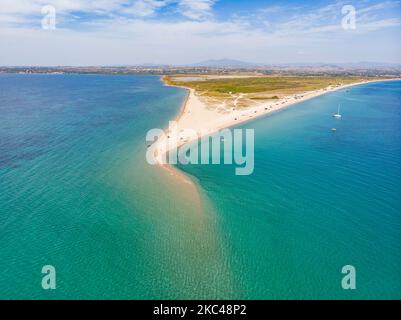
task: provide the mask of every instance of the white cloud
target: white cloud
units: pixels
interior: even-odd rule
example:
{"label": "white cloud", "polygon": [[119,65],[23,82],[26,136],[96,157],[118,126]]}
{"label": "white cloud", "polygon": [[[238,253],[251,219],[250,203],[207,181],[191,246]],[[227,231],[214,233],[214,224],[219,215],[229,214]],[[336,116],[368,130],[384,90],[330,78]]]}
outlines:
{"label": "white cloud", "polygon": [[[342,1],[308,11],[302,10],[288,10],[284,7],[268,7],[258,11],[253,15],[236,16],[222,21],[213,17],[214,0],[100,0],[96,1],[80,0],[0,0],[2,8],[0,15],[0,37],[2,41],[2,50],[0,50],[0,64],[79,65],[98,64],[132,64],[148,62],[182,64],[214,58],[229,57],[235,59],[266,63],[275,61],[286,62],[297,59],[324,60],[353,59],[341,56],[341,48],[346,41],[350,56],[358,60],[400,60],[401,46],[394,36],[394,41],[372,37],[373,32],[401,26],[400,14],[393,16],[372,15],[373,12],[394,6],[397,1],[387,1],[385,6],[376,7],[370,6],[366,2],[357,21],[357,30],[346,33],[341,27],[341,13]],[[53,4],[58,10],[62,24],[57,30],[48,32],[40,29],[40,9],[44,2]],[[165,9],[180,13],[181,19],[154,19]],[[97,12],[96,19],[73,19],[80,12],[90,13]],[[275,19],[267,22],[262,18],[273,14]],[[255,17],[262,14],[260,24],[255,24]],[[32,29],[32,22],[37,26]],[[400,31],[394,32],[399,37]]]}
{"label": "white cloud", "polygon": [[139,0],[135,1],[129,6],[122,8],[119,12],[121,13],[139,17],[145,17],[154,15],[158,9],[162,8],[169,4],[172,1],[164,0]]}
{"label": "white cloud", "polygon": [[198,20],[209,18],[212,14],[212,8],[216,1],[214,0],[181,0],[179,1],[178,2],[179,6],[181,9],[181,13],[185,16],[191,19]]}
{"label": "white cloud", "polygon": [[108,15],[112,14],[117,16],[126,15],[134,17],[146,17],[154,15],[158,10],[170,5],[176,7],[178,13],[189,19],[197,20],[201,20],[212,16],[212,8],[217,0],[95,0],[5,0],[1,0],[0,9],[0,15],[4,17],[9,17],[7,20],[11,20],[10,16],[21,17],[32,15],[39,15],[42,7],[45,5],[51,5],[56,8],[57,14],[64,15],[74,12],[93,13],[100,15]]}
{"label": "white cloud", "polygon": [[358,9],[358,13],[365,13],[369,12],[382,10],[384,9],[388,9],[392,8],[399,7],[401,3],[400,1],[383,1],[379,3],[378,3]]}

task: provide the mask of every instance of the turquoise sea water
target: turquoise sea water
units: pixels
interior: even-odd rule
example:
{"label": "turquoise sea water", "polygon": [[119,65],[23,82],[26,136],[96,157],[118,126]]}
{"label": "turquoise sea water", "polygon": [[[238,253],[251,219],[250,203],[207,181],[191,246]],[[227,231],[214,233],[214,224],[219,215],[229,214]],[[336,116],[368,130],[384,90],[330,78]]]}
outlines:
{"label": "turquoise sea water", "polygon": [[[248,177],[235,177],[233,166],[179,166],[197,182],[197,187],[185,184],[162,169],[149,166],[145,161],[145,132],[152,128],[162,128],[177,114],[186,94],[184,90],[164,87],[158,77],[138,76],[38,75],[0,75],[0,298],[131,298],[135,299],[220,298],[401,298],[401,81],[365,85],[319,97],[270,116],[258,119],[241,126],[255,129],[255,173]],[[57,270],[57,290],[47,292],[41,288],[41,267],[50,264]],[[357,270],[357,291],[344,291],[341,287],[341,267],[350,264]],[[341,122],[331,118],[339,102],[343,105]]]}

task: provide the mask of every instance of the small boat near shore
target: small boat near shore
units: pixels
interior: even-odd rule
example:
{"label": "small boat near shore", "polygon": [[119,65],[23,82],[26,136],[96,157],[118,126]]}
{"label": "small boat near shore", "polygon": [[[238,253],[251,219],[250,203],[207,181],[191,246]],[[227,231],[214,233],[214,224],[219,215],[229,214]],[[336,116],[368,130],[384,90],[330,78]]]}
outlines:
{"label": "small boat near shore", "polygon": [[340,113],[340,103],[338,106],[338,110],[336,114],[333,115],[333,117],[337,119],[341,119],[342,117],[342,115]]}

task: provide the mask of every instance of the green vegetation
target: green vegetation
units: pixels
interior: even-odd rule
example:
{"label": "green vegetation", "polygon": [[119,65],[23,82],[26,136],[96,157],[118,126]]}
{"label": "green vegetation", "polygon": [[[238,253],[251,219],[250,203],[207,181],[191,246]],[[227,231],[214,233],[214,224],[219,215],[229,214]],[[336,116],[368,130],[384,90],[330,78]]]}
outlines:
{"label": "green vegetation", "polygon": [[280,98],[277,96],[266,97],[262,96],[257,96],[249,98],[252,100],[275,100]]}
{"label": "green vegetation", "polygon": [[[257,100],[270,99],[278,99],[280,95],[285,95],[301,93],[307,91],[318,90],[333,85],[347,84],[365,80],[366,78],[357,77],[317,76],[299,77],[301,76],[262,76],[231,78],[216,78],[210,79],[206,78],[201,80],[189,81],[180,81],[180,76],[169,76],[164,79],[169,84],[183,86],[194,89],[199,93],[206,96],[222,96],[240,94],[257,94],[257,96],[248,98]],[[268,97],[264,97],[260,94],[266,94]],[[198,75],[199,78],[203,77]]]}
{"label": "green vegetation", "polygon": [[263,103],[268,101],[277,100],[289,95],[300,94],[311,91],[327,88],[331,86],[336,86],[360,82],[364,80],[372,80],[372,77],[342,76],[301,76],[249,74],[235,73],[236,74],[214,75],[204,75],[198,74],[165,76],[164,80],[166,84],[179,86],[194,89],[197,95],[211,108],[224,108],[228,109],[235,108],[245,108]]}

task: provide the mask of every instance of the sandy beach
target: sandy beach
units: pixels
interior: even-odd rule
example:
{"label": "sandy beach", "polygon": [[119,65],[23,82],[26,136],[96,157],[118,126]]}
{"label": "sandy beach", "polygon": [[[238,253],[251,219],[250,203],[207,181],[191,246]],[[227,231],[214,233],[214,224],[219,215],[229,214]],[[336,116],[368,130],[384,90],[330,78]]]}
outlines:
{"label": "sandy beach", "polygon": [[220,130],[234,126],[267,114],[275,112],[313,98],[332,92],[350,87],[373,82],[392,81],[401,79],[387,79],[379,80],[375,80],[359,82],[345,85],[330,86],[326,88],[299,94],[289,95],[277,100],[260,103],[259,105],[246,108],[236,109],[235,106],[231,109],[223,111],[211,108],[199,98],[194,89],[188,88],[183,85],[179,87],[189,90],[187,98],[179,114],[176,119],[170,120],[175,122],[177,127],[172,132],[170,128],[165,130],[166,136],[156,141],[152,147],[155,151],[155,155],[157,163],[171,170],[170,166],[166,165],[165,155],[169,152],[186,144],[207,135],[212,134]]}

